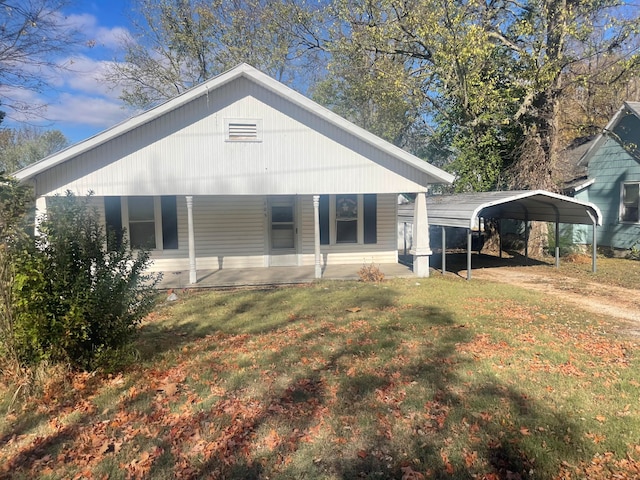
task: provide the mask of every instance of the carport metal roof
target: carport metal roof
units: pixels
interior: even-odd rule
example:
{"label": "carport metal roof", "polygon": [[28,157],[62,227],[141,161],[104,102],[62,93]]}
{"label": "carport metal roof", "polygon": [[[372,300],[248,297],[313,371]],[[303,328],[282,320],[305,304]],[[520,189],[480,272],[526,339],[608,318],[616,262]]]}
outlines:
{"label": "carport metal roof", "polygon": [[601,225],[602,217],[600,210],[592,203],[579,201],[573,198],[541,190],[529,190],[525,191],[507,191],[485,192],[452,195],[434,196],[427,198],[428,222],[433,225],[468,228],[473,229],[479,218],[496,218],[576,224]]}
{"label": "carport metal roof", "polygon": [[[598,207],[590,202],[583,202],[570,197],[541,190],[528,190],[526,191],[507,191],[485,192],[427,197],[427,211],[429,224],[438,226],[466,228],[468,237],[467,258],[467,279],[471,278],[471,233],[480,218],[511,219],[515,220],[553,222],[556,226],[556,238],[559,237],[559,223],[593,225],[592,258],[592,271],[596,271],[596,226],[602,224],[602,216]],[[442,251],[443,273],[446,269],[445,249],[446,241],[443,227],[443,247]],[[559,266],[559,248],[556,244],[556,266]]]}

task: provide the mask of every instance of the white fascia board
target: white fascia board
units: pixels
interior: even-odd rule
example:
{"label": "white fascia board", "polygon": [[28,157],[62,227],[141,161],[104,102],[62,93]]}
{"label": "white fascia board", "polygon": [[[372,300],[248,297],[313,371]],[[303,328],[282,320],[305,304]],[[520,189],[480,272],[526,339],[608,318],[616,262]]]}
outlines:
{"label": "white fascia board", "polygon": [[592,178],[574,187],[573,188],[574,192],[577,193],[582,190],[590,186],[595,183],[596,178]]}

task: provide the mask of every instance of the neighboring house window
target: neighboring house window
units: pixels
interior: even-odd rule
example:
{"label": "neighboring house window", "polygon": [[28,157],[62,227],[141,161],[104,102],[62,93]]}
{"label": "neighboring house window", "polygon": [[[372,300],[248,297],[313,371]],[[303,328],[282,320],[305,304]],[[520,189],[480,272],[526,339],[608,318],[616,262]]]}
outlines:
{"label": "neighboring house window", "polygon": [[128,197],[128,204],[129,233],[131,248],[142,248],[153,249],[157,248],[156,239],[155,206],[154,197]]}
{"label": "neighboring house window", "polygon": [[258,142],[262,140],[262,123],[260,119],[225,119],[225,137],[227,141],[240,142]]}
{"label": "neighboring house window", "polygon": [[377,243],[377,196],[373,194],[360,195],[349,194],[347,195],[321,195],[319,205],[320,244],[325,245],[332,243],[340,244],[355,243],[373,244]]}
{"label": "neighboring house window", "polygon": [[636,223],[640,222],[640,182],[635,183],[626,183],[622,184],[622,197],[620,219],[624,222],[632,222]]}

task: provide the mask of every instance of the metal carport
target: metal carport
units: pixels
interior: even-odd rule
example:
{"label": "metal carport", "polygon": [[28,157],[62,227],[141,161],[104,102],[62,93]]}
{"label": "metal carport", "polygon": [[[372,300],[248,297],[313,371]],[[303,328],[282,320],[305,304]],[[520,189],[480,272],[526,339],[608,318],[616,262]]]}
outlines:
{"label": "metal carport", "polygon": [[[600,210],[592,203],[579,201],[573,198],[541,190],[528,190],[526,191],[507,191],[485,192],[452,195],[432,196],[427,198],[428,224],[442,227],[442,263],[443,273],[446,269],[446,246],[445,227],[465,228],[467,232],[467,279],[471,279],[471,253],[472,231],[480,218],[509,219],[527,222],[532,221],[551,222],[555,224],[555,238],[559,239],[559,224],[591,224],[593,228],[592,253],[592,270],[596,272],[596,225],[601,225],[602,217]],[[557,267],[559,264],[559,246],[556,240],[555,254]],[[527,237],[524,244],[528,243]]]}

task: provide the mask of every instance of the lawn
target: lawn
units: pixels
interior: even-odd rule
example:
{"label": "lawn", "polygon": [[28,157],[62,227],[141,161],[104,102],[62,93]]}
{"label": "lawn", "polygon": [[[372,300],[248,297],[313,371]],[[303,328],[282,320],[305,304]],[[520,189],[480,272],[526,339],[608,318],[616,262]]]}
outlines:
{"label": "lawn", "polygon": [[160,304],[144,324],[137,344],[140,360],[119,375],[75,374],[53,376],[39,395],[11,404],[12,390],[3,390],[0,408],[9,413],[0,420],[0,476],[15,478],[262,478],[266,479],[439,478],[468,479],[637,478],[640,474],[640,396],[638,339],[621,336],[616,319],[588,314],[559,300],[505,285],[437,276],[427,279],[404,279],[375,284],[352,282],[323,282],[306,286],[271,289],[181,293],[178,302]]}

